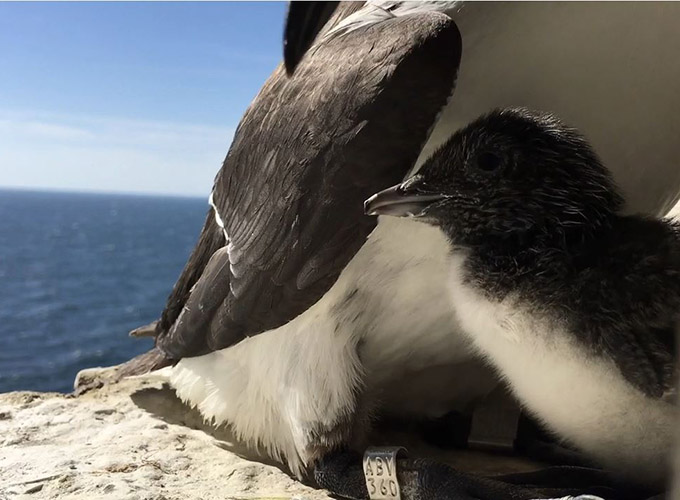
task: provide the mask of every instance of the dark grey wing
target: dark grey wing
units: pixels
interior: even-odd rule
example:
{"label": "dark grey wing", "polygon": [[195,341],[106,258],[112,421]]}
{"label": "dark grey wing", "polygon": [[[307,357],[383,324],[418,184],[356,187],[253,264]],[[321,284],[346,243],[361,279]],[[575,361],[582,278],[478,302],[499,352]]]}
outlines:
{"label": "dark grey wing", "polygon": [[[317,302],[335,281],[375,226],[375,219],[363,215],[363,201],[373,193],[401,180],[415,161],[434,123],[453,90],[462,45],[455,22],[443,14],[426,13],[389,19],[316,44],[289,79],[280,66],[268,80],[243,117],[227,157],[215,181],[212,198],[224,234],[209,217],[200,240],[213,254],[189,290],[187,279],[158,333],[157,344],[172,359],[201,354],[231,345],[246,337],[283,325]],[[200,254],[204,263],[206,250],[197,248],[193,254]],[[196,270],[185,270],[184,275],[196,275]]]}

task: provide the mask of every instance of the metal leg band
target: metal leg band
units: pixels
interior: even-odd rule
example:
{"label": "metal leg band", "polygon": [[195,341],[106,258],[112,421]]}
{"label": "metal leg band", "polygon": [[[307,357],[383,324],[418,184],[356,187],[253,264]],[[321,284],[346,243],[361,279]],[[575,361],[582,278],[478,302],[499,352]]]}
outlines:
{"label": "metal leg band", "polygon": [[370,500],[401,500],[400,489],[397,477],[397,458],[400,452],[406,453],[406,449],[402,447],[371,447],[365,451],[363,459],[363,471]]}

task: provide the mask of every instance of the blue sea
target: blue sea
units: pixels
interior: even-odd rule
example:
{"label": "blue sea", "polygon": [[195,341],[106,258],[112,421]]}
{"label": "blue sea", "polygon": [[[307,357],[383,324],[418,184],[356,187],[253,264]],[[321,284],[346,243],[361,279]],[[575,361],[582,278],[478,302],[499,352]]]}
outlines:
{"label": "blue sea", "polygon": [[71,391],[75,373],[84,368],[117,364],[149,349],[152,344],[151,339],[136,339],[128,336],[128,331],[157,319],[172,288],[198,237],[208,206],[206,199],[190,198],[0,190],[0,393],[14,390]]}

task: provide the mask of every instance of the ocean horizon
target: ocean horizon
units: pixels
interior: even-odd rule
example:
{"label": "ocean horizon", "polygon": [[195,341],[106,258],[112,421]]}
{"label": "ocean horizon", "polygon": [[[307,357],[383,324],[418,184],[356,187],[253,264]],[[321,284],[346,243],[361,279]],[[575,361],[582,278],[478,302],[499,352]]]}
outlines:
{"label": "ocean horizon", "polygon": [[148,194],[62,191],[0,188],[0,392],[24,390],[71,392],[76,373],[83,368],[118,364],[152,347],[151,339],[136,339],[128,336],[129,330],[158,319],[167,298],[197,239],[209,207],[206,198]]}

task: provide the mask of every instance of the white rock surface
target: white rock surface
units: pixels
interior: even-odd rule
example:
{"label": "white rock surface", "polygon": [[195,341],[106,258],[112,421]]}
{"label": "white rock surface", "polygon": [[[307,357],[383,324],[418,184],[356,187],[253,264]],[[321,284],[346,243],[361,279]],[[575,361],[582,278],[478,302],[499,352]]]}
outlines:
{"label": "white rock surface", "polygon": [[[183,404],[166,384],[162,371],[143,377],[137,377],[106,385],[77,396],[55,393],[19,392],[0,394],[0,499],[131,500],[331,500],[327,493],[296,481],[277,464],[245,447],[225,428],[216,429],[203,421],[199,413]],[[404,445],[413,456],[429,457],[451,465],[462,471],[486,474],[518,472],[536,469],[540,465],[524,458],[465,450],[444,450],[427,445],[406,424],[402,426],[381,428],[370,436],[370,445]],[[95,381],[114,380],[119,367],[82,370],[78,375],[76,385],[96,386]]]}
{"label": "white rock surface", "polygon": [[162,382],[145,379],[131,379],[77,396],[52,393],[17,392],[0,395],[0,500],[27,499],[82,499],[169,500],[288,499],[321,500],[330,498],[323,492],[301,484],[274,465],[248,452],[224,430],[215,430],[204,424],[196,412],[183,405]]}

